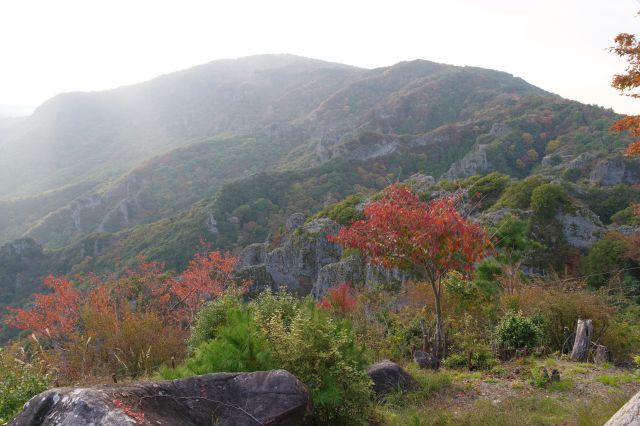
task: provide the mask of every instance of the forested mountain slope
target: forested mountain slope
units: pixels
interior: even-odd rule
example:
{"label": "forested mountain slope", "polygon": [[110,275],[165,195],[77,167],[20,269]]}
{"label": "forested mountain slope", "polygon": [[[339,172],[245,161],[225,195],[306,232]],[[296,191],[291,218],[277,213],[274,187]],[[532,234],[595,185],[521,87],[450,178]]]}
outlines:
{"label": "forested mountain slope", "polygon": [[[201,240],[215,248],[236,251],[252,243],[279,243],[288,216],[299,212],[309,216],[356,193],[360,198],[417,173],[449,181],[497,171],[517,180],[536,174],[548,181],[562,181],[576,192],[576,202],[594,211],[605,225],[638,194],[618,189],[639,183],[637,165],[616,155],[628,142],[627,136],[609,133],[610,124],[618,117],[613,111],[563,99],[503,72],[469,67],[458,67],[419,60],[372,70],[367,70],[286,55],[268,55],[211,63],[135,85],[104,92],[63,94],[45,103],[31,117],[0,128],[0,245],[21,237],[28,238],[7,245],[0,253],[0,304],[23,304],[44,273],[116,272],[143,259],[164,261],[169,268],[183,269]],[[26,261],[17,248],[28,247]]]}

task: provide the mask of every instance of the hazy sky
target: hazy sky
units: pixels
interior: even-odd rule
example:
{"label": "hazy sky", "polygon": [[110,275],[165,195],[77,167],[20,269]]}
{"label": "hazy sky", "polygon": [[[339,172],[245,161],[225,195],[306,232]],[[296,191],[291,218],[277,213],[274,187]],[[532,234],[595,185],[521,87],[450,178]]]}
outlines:
{"label": "hazy sky", "polygon": [[569,98],[614,108],[618,112],[640,114],[640,101],[621,97],[609,85],[613,74],[624,70],[624,62],[607,51],[618,32],[640,33],[640,18],[634,17],[640,8],[639,0],[423,0],[419,1],[299,0],[166,1],[158,0],[0,0],[0,104],[37,105],[57,93],[78,90],[100,90],[146,80],[158,75],[217,59],[264,53],[290,53],[371,68],[418,58],[459,65],[472,65],[507,71],[545,89]]}

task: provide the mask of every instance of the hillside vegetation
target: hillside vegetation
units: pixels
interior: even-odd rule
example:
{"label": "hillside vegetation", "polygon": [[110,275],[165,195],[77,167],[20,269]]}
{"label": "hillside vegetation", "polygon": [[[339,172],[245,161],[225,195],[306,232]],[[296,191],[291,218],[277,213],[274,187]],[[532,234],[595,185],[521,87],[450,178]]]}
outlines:
{"label": "hillside vegetation", "polygon": [[[604,420],[638,387],[640,299],[640,160],[624,153],[632,138],[609,130],[620,117],[612,111],[563,99],[504,72],[417,60],[371,70],[286,55],[266,55],[211,63],[106,92],[62,94],[44,104],[30,117],[0,126],[0,308],[3,312],[0,396],[0,421],[10,418],[30,394],[55,385],[181,377],[218,371],[236,372],[286,368],[307,384],[316,409],[313,423],[321,424],[508,424],[511,417],[522,418],[522,424],[590,424],[584,419]],[[366,367],[383,359],[394,359],[418,380],[413,389],[375,396]],[[593,320],[591,349],[576,359],[572,354],[577,319]]]}

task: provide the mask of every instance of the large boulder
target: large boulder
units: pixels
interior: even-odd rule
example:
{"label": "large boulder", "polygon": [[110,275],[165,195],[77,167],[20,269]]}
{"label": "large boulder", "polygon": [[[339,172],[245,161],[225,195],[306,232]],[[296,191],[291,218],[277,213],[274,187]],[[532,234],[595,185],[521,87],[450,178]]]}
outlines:
{"label": "large boulder", "polygon": [[621,408],[614,415],[604,426],[640,426],[640,392],[633,397]]}
{"label": "large boulder", "polygon": [[416,390],[419,386],[418,382],[396,363],[388,360],[384,360],[372,365],[366,370],[373,383],[373,390],[377,397],[381,397],[390,393],[398,391],[402,392],[412,390]]}
{"label": "large boulder", "polygon": [[218,373],[171,381],[118,385],[107,385],[82,388],[59,388],[46,391],[32,398],[10,424],[14,426],[59,425],[71,426],[98,425],[201,425],[206,426],[213,425],[304,425],[312,411],[309,395],[304,385],[288,372],[283,370],[261,372],[243,373]]}

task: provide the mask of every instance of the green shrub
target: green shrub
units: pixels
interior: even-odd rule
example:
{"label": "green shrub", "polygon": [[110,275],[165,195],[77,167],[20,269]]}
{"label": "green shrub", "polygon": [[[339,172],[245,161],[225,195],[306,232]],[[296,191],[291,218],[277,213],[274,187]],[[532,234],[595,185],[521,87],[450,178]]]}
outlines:
{"label": "green shrub", "polygon": [[596,380],[608,386],[613,387],[618,387],[622,384],[628,383],[636,381],[640,381],[639,379],[628,374],[604,374],[596,377]]}
{"label": "green shrub", "polygon": [[365,361],[362,349],[357,346],[349,323],[345,321],[336,321],[310,301],[304,303],[284,292],[273,293],[268,292],[249,304],[220,301],[219,306],[229,303],[230,308],[222,320],[216,312],[215,302],[203,309],[208,310],[197,318],[204,324],[196,324],[195,329],[209,330],[213,324],[212,338],[201,343],[184,363],[175,369],[163,368],[159,374],[166,379],[215,372],[255,371],[282,368],[292,373],[309,387],[315,410],[314,420],[319,424],[366,424],[371,402],[371,382],[364,371]]}
{"label": "green shrub", "polygon": [[546,387],[549,382],[549,376],[548,372],[546,368],[542,366],[538,366],[531,369],[530,372],[531,378],[530,382],[534,387],[542,388]]}
{"label": "green shrub", "polygon": [[597,288],[601,287],[607,284],[612,276],[625,267],[625,257],[626,245],[624,241],[616,239],[602,239],[593,244],[584,260],[583,272],[586,277],[587,283],[590,287]]}
{"label": "green shrub", "polygon": [[175,370],[164,367],[160,373],[164,378],[169,379],[199,375],[214,372],[242,372],[268,370],[277,367],[268,341],[255,322],[248,308],[242,307],[228,310],[224,325],[218,327],[215,338],[201,343],[195,350],[192,356],[187,359],[184,364],[180,366]]}
{"label": "green shrub", "polygon": [[266,324],[275,316],[280,317],[284,324],[288,327],[294,317],[300,309],[302,304],[301,300],[285,290],[285,288],[281,288],[278,292],[275,293],[268,289],[260,294],[250,306],[257,324]]}
{"label": "green shrub", "polygon": [[[476,349],[478,350],[472,351],[471,360],[471,369],[476,370],[489,370],[496,365],[496,359],[488,348],[480,346]],[[468,368],[468,355],[457,353],[448,356],[443,362],[443,366],[453,369]]]}
{"label": "green shrub", "polygon": [[47,389],[49,381],[48,375],[45,369],[44,363],[40,362],[37,358],[29,362],[22,361],[16,357],[6,349],[0,349],[0,424],[4,424],[12,419],[22,408],[24,404],[34,396]]}
{"label": "green shrub", "polygon": [[[636,306],[630,306],[611,317],[608,326],[600,342],[608,348],[611,352],[613,361],[617,364],[630,364],[638,353],[638,348],[640,348],[640,327],[637,326],[640,322],[640,307]],[[640,361],[640,357],[637,357],[637,361]],[[637,364],[640,368],[640,363]]]}
{"label": "green shrub", "polygon": [[516,312],[510,311],[501,319],[495,330],[498,343],[502,347],[511,349],[528,348],[533,348],[540,344],[543,338],[543,332],[541,327],[532,318],[524,316],[520,311]]}
{"label": "green shrub", "polygon": [[540,217],[550,218],[560,211],[566,211],[570,205],[569,199],[561,185],[555,184],[543,184],[534,189],[531,194],[531,208]]}
{"label": "green shrub", "polygon": [[325,312],[317,308],[313,303],[309,302],[301,307],[288,326],[281,316],[273,316],[264,328],[281,368],[285,368],[309,386],[314,404],[316,418],[319,424],[365,424],[370,407],[370,380],[364,372],[365,361],[362,349],[356,346],[353,333],[348,322],[334,320]]}
{"label": "green shrub", "polygon": [[483,209],[488,207],[495,203],[501,195],[509,183],[509,177],[498,172],[493,172],[476,180],[468,189],[468,193],[471,199],[477,203],[478,208]]}
{"label": "green shrub", "polygon": [[611,221],[616,224],[621,225],[625,225],[636,226],[640,225],[640,218],[635,214],[635,210],[633,206],[629,206],[617,212],[611,216]]}
{"label": "green shrub", "polygon": [[494,206],[499,207],[506,207],[516,209],[527,209],[530,207],[531,197],[533,190],[549,181],[539,176],[535,175],[514,183],[507,187],[503,194]]}
{"label": "green shrub", "polygon": [[212,339],[217,335],[218,329],[226,323],[228,312],[238,309],[241,303],[240,293],[229,291],[220,297],[206,304],[198,312],[191,330],[191,334],[188,343],[191,353],[203,343]]}
{"label": "green shrub", "polygon": [[354,222],[363,218],[363,214],[361,210],[357,209],[358,204],[362,203],[362,197],[358,195],[352,195],[337,203],[329,206],[328,206],[316,214],[313,218],[319,218],[326,217],[331,219],[344,226],[347,226]]}

